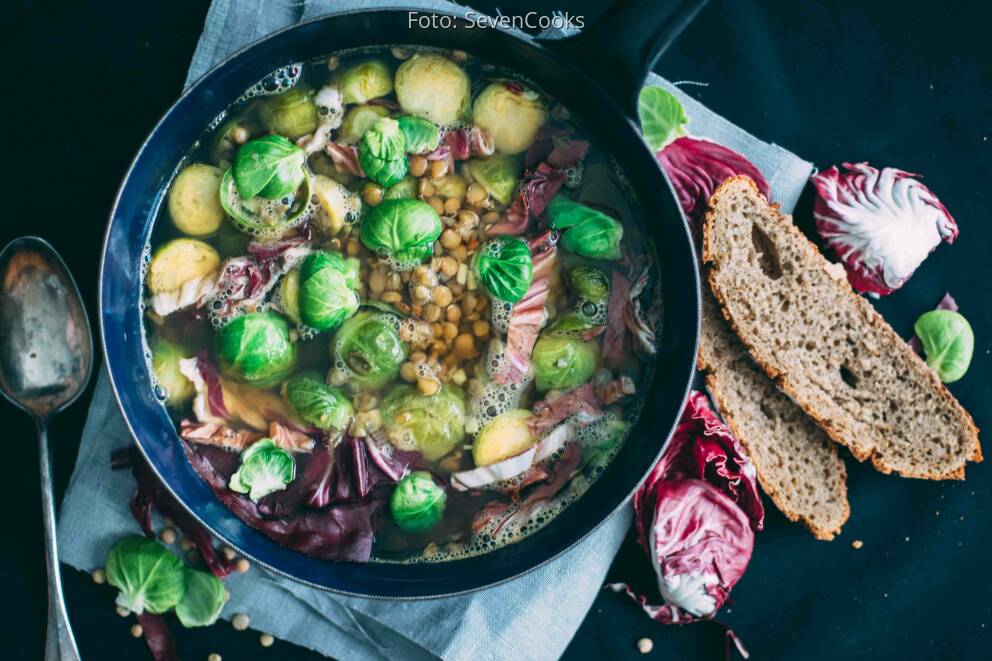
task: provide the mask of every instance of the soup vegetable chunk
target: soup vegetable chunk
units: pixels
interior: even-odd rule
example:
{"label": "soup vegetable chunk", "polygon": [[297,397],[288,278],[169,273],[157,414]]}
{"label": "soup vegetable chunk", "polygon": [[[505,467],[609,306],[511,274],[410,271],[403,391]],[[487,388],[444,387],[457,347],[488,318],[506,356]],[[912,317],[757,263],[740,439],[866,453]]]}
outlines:
{"label": "soup vegetable chunk", "polygon": [[333,56],[276,70],[237,101],[191,151],[172,182],[150,241],[144,324],[155,393],[175,421],[185,457],[231,513],[283,544],[329,560],[400,562],[441,561],[490,551],[539,530],[601,474],[629,431],[650,378],[660,313],[652,251],[643,241],[621,176],[607,156],[595,149],[566,109],[527,82],[461,53],[392,49],[344,58]]}

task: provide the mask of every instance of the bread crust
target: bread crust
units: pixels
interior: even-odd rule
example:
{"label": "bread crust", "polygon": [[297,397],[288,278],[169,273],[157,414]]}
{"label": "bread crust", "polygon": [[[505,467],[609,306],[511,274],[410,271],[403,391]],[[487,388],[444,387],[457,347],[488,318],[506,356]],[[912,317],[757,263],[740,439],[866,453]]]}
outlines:
{"label": "bread crust", "polygon": [[824,270],[828,268],[828,261],[791,221],[791,217],[782,214],[778,203],[768,203],[753,181],[744,175],[727,178],[712,194],[704,223],[702,256],[704,265],[708,267],[707,282],[719,304],[725,318],[755,361],[776,384],[785,393],[794,401],[835,441],[846,446],[859,461],[870,460],[874,468],[884,473],[896,472],[904,477],[938,480],[949,479],[964,479],[966,461],[981,462],[982,456],[977,427],[971,417],[931,370],[909,346],[882,318],[869,303],[855,293],[845,281],[838,283],[838,290],[844,292],[866,322],[877,329],[887,340],[887,347],[925,380],[931,392],[943,402],[954,413],[967,429],[971,442],[970,455],[961,457],[961,466],[942,472],[931,470],[917,471],[898,469],[887,464],[884,457],[879,457],[874,447],[869,449],[860,448],[845,432],[843,428],[804,399],[794,386],[787,373],[779,371],[768,357],[760,353],[755,344],[742,331],[730,311],[726,295],[719,285],[717,276],[721,265],[717,263],[714,243],[717,231],[713,227],[718,221],[718,211],[726,196],[740,192],[738,188],[742,186],[748,189],[747,193],[763,201],[774,218],[801,246],[807,260]]}

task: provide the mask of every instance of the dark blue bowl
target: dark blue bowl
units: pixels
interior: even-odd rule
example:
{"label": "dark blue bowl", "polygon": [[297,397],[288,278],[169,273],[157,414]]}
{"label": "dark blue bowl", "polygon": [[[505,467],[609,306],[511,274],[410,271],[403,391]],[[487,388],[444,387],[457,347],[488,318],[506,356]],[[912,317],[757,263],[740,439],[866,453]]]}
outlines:
{"label": "dark blue bowl", "polygon": [[[119,191],[106,236],[100,282],[101,336],[113,387],[125,418],[138,446],[169,490],[201,522],[240,553],[278,573],[318,588],[361,596],[399,598],[420,598],[456,594],[505,581],[555,558],[592,531],[626,502],[661,452],[682,409],[693,371],[699,320],[699,281],[689,233],[669,184],[634,126],[608,94],[574,65],[534,41],[494,29],[469,29],[459,22],[454,28],[434,31],[409,29],[405,10],[384,10],[334,15],[300,24],[269,36],[224,61],[193,85],[165,114],[140,149]],[[460,49],[522,73],[573,111],[598,144],[612,153],[626,174],[642,212],[642,226],[657,246],[664,295],[663,338],[657,362],[657,373],[635,431],[609,467],[583,496],[542,529],[523,540],[485,555],[446,563],[409,565],[323,561],[281,546],[240,521],[220,503],[187,463],[170,417],[152,393],[141,328],[142,256],[159,208],[175,169],[204,128],[247,88],[276,68],[346,49],[389,44],[425,45]]]}

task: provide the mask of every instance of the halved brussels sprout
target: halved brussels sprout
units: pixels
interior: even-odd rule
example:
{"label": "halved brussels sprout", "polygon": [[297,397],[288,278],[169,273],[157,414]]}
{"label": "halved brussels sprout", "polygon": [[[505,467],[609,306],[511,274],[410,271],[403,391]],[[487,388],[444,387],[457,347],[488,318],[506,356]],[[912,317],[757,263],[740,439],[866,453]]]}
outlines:
{"label": "halved brussels sprout", "polygon": [[547,119],[547,110],[540,95],[515,82],[502,81],[492,83],[486,87],[476,99],[473,108],[473,119],[476,124],[489,132],[492,136],[495,149],[504,154],[515,154],[525,151],[534,141],[538,131]]}
{"label": "halved brussels sprout", "polygon": [[347,382],[352,391],[376,391],[394,381],[398,375],[400,367],[407,357],[407,348],[398,335],[399,317],[387,313],[367,311],[361,311],[343,323],[336,333],[331,347],[335,365],[333,372],[335,379],[331,383]]}
{"label": "halved brussels sprout", "polygon": [[517,237],[509,236],[500,236],[489,241],[478,251],[473,259],[472,267],[488,293],[494,298],[513,303],[522,299],[530,287],[533,276],[533,267],[531,251],[526,242]]}
{"label": "halved brussels sprout", "polygon": [[465,436],[465,402],[463,390],[446,383],[436,394],[429,396],[423,395],[412,385],[400,384],[390,390],[383,400],[381,412],[389,441],[400,450],[419,451],[428,461],[436,461],[458,446]]}
{"label": "halved brussels sprout", "polygon": [[354,409],[349,399],[338,389],[326,385],[321,378],[314,373],[306,373],[295,377],[286,382],[284,389],[284,397],[291,407],[307,422],[322,430],[336,429],[341,430],[347,428],[354,413]]}
{"label": "halved brussels sprout", "polygon": [[221,205],[219,192],[224,170],[210,165],[195,163],[184,168],[173,181],[168,194],[167,204],[170,217],[175,227],[185,234],[198,237],[210,235],[217,231],[224,219],[224,210]]}
{"label": "halved brussels sprout", "polygon": [[422,262],[432,251],[434,242],[438,239],[442,231],[441,219],[431,206],[422,201],[413,199],[385,200],[371,210],[363,220],[360,230],[360,237],[363,244],[379,256],[391,258],[398,270],[409,270]]}
{"label": "halved brussels sprout", "polygon": [[187,628],[209,626],[215,623],[229,597],[228,593],[220,579],[208,572],[186,567],[184,571],[185,583],[185,592],[181,600],[175,605],[175,612],[182,625]]}
{"label": "halved brussels sprout", "polygon": [[313,101],[313,90],[295,87],[279,95],[266,98],[261,104],[259,110],[259,117],[263,124],[269,131],[286,137],[291,140],[295,140],[305,135],[313,133],[319,125],[318,111]]}
{"label": "halved brussels sprout", "polygon": [[532,432],[528,423],[533,414],[526,409],[514,409],[501,414],[484,425],[473,443],[473,459],[476,466],[488,466],[517,455],[529,449],[538,439]]}
{"label": "halved brussels sprout", "polygon": [[581,264],[573,267],[568,272],[571,288],[576,298],[573,308],[557,319],[548,330],[550,335],[575,335],[606,323],[607,307],[610,289],[609,281],[603,272],[591,266]]}
{"label": "halved brussels sprout", "polygon": [[412,199],[416,198],[418,194],[417,187],[417,180],[407,175],[403,180],[387,188],[384,192],[384,200],[403,199]]}
{"label": "halved brussels sprout", "polygon": [[306,154],[303,150],[281,135],[270,135],[247,142],[238,150],[232,170],[232,174],[238,193],[242,200],[248,200],[256,196],[269,200],[279,199],[295,193],[304,182]]}
{"label": "halved brussels sprout", "polygon": [[279,300],[281,301],[283,310],[286,316],[292,321],[297,324],[302,323],[299,304],[299,291],[300,285],[299,268],[291,270],[284,275],[279,284]]}
{"label": "halved brussels sprout", "polygon": [[312,179],[312,190],[317,202],[318,211],[312,221],[325,235],[332,236],[336,234],[347,224],[357,219],[361,210],[361,200],[357,193],[351,191],[341,183],[322,175],[314,175]]}
{"label": "halved brussels sprout", "polygon": [[363,104],[373,99],[389,95],[393,90],[393,78],[391,70],[387,63],[378,59],[369,59],[350,66],[342,71],[337,81],[337,86],[340,90],[345,104]]}
{"label": "halved brussels sprout", "polygon": [[390,499],[390,509],[393,520],[399,528],[409,532],[423,532],[435,526],[443,517],[446,501],[446,494],[443,488],[435,483],[429,472],[423,471],[415,471],[400,480]]}
{"label": "halved brussels sprout", "polygon": [[363,171],[369,179],[383,186],[391,186],[402,180],[406,175],[408,168],[408,161],[405,151],[405,135],[400,131],[398,122],[385,116],[363,135],[359,149],[358,158]]}
{"label": "halved brussels sprout", "polygon": [[311,179],[305,171],[302,186],[294,193],[281,200],[271,200],[255,197],[245,200],[239,195],[233,176],[233,168],[226,172],[221,184],[220,198],[222,206],[230,217],[233,225],[242,232],[261,237],[278,237],[303,220],[310,198]]}
{"label": "halved brussels sprout", "polygon": [[181,347],[164,339],[157,339],[152,348],[152,367],[156,382],[165,392],[165,403],[169,406],[178,406],[192,399],[196,393],[194,384],[181,373],[179,366],[179,361],[187,357]]}
{"label": "halved brussels sprout", "polygon": [[471,91],[469,78],[464,69],[446,57],[437,54],[417,53],[401,64],[396,73],[396,94],[398,102],[406,113],[424,118],[442,127],[452,125],[463,119],[469,108]]}
{"label": "halved brussels sprout", "polygon": [[436,125],[425,119],[414,116],[403,116],[397,119],[400,130],[405,135],[406,152],[416,154],[427,154],[435,150],[440,145],[440,133]]}
{"label": "halved brussels sprout", "polygon": [[299,274],[299,314],[303,323],[319,331],[331,330],[338,327],[349,317],[357,311],[360,301],[356,291],[359,284],[359,265],[357,260],[343,257],[339,252],[317,251],[307,256],[301,264]]}
{"label": "halved brussels sprout", "polygon": [[292,454],[276,445],[272,439],[264,438],[257,441],[242,452],[240,466],[231,476],[228,487],[234,492],[247,494],[253,502],[257,502],[265,496],[278,491],[284,490],[295,477],[296,466]]}
{"label": "halved brussels sprout", "polygon": [[350,145],[359,143],[366,131],[372,128],[379,119],[388,116],[389,111],[385,106],[377,105],[359,105],[353,107],[346,112],[337,136],[337,142]]}
{"label": "halved brussels sprout", "polygon": [[269,312],[259,312],[240,315],[223,326],[218,333],[218,358],[224,372],[237,380],[261,387],[269,386],[279,382],[294,369],[296,361],[296,346],[290,341],[288,323],[279,315]]}
{"label": "halved brussels sprout", "polygon": [[593,259],[618,260],[621,256],[619,247],[623,234],[623,227],[618,221],[601,212],[571,200],[560,194],[551,200],[547,210],[550,228],[564,231],[561,240],[561,245],[574,254]]}
{"label": "halved brussels sprout", "polygon": [[116,599],[117,605],[137,614],[147,612],[155,614],[165,613],[182,600],[186,587],[182,561],[160,542],[135,535],[130,535],[118,540],[109,551],[106,562],[106,581],[120,591]]}
{"label": "halved brussels sprout", "polygon": [[509,204],[516,188],[520,174],[520,165],[518,159],[502,154],[495,154],[485,158],[478,158],[468,161],[465,166],[467,173],[490,193],[495,200],[501,204]]}
{"label": "halved brussels sprout", "polygon": [[208,243],[193,239],[175,239],[164,244],[157,249],[149,265],[147,277],[147,286],[152,295],[180,291],[187,283],[214,275],[220,268],[220,256]]}
{"label": "halved brussels sprout", "polygon": [[595,340],[584,342],[578,338],[570,337],[542,336],[534,346],[532,357],[535,368],[535,386],[538,392],[546,392],[550,390],[567,390],[583,384],[591,379],[599,365],[600,349]]}

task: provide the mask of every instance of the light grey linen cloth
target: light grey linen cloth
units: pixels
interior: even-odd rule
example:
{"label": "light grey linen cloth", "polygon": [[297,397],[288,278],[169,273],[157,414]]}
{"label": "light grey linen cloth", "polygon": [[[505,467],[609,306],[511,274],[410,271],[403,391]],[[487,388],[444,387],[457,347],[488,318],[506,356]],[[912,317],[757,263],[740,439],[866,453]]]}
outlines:
{"label": "light grey linen cloth", "polygon": [[[612,560],[632,521],[629,504],[597,528],[586,540],[543,567],[502,585],[459,597],[412,602],[361,599],[338,596],[307,587],[257,568],[228,578],[231,599],[222,614],[226,619],[241,611],[250,615],[252,627],[339,659],[423,659],[482,660],[489,659],[538,660],[558,658],[572,638],[599,591]],[[109,548],[121,535],[140,532],[127,507],[135,486],[129,471],[110,471],[110,452],[132,442],[113,396],[106,372],[102,367],[83,434],[78,459],[60,512],[59,537],[63,562],[86,572],[103,565]],[[385,6],[415,7],[460,12],[467,8],[448,3],[419,0],[354,0],[293,2],[288,0],[214,0],[190,67],[187,86],[204,74],[219,60],[272,31],[303,20],[331,12]],[[663,79],[652,74],[647,83],[662,86],[679,96],[690,119],[689,132],[721,143],[746,155],[764,174],[785,212],[793,208],[813,166],[784,149],[757,139],[712,112]]]}

